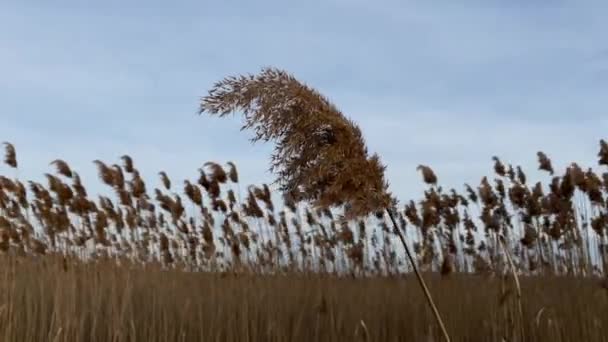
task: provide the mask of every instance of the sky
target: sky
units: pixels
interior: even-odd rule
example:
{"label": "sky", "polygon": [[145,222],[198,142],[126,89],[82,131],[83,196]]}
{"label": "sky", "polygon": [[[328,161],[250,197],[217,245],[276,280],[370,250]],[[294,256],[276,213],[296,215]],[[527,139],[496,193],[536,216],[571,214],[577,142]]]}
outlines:
{"label": "sky", "polygon": [[[492,175],[492,155],[527,169],[529,178],[548,179],[548,175],[537,172],[536,151],[544,151],[561,171],[570,161],[595,168],[600,138],[608,138],[608,22],[608,1],[361,1],[357,0],[293,1],[58,1],[2,0],[0,4],[0,140],[14,143],[18,154],[20,179],[43,180],[43,173],[53,171],[49,163],[60,157],[79,172],[90,191],[104,191],[97,178],[93,159],[115,164],[123,154],[131,155],[151,188],[159,184],[157,173],[165,170],[176,184],[198,177],[198,168],[208,161],[237,163],[243,184],[270,182],[275,178],[267,171],[272,145],[250,144],[251,132],[240,132],[240,116],[224,119],[196,115],[200,99],[218,81],[229,75],[256,73],[268,65],[283,69],[327,96],[345,114],[361,126],[370,151],[379,153],[387,167],[386,175],[392,190],[402,201],[419,198],[424,186],[416,169],[420,163],[433,167],[443,187],[462,190],[464,182],[477,185],[483,175]],[[0,174],[12,176],[14,171],[0,165]]]}

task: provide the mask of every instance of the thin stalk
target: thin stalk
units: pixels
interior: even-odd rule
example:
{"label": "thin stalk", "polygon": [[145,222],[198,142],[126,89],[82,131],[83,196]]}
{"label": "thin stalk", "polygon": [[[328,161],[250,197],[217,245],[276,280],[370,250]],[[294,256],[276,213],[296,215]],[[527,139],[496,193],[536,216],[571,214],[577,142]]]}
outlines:
{"label": "thin stalk", "polygon": [[504,242],[504,238],[502,236],[499,240],[507,259],[510,269],[511,273],[513,277],[516,289],[517,298],[518,302],[518,308],[520,319],[521,334],[522,338],[525,336],[525,328],[523,322],[524,322],[521,289],[519,278],[517,274],[516,269],[509,251],[506,246]]}
{"label": "thin stalk", "polygon": [[433,312],[436,320],[443,334],[445,341],[450,342],[450,337],[445,326],[440,314],[433,300],[430,292],[426,284],[419,271],[415,261],[409,248],[407,245],[405,238],[398,226],[391,210],[387,208],[386,210],[390,218],[400,240],[403,246],[407,256],[411,264],[419,283],[422,288],[427,300],[427,301]]}

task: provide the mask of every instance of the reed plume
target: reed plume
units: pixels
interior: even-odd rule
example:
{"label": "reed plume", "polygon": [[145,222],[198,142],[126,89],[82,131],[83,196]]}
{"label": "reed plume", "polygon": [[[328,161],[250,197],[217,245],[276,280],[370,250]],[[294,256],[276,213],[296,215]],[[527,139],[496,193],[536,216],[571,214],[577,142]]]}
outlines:
{"label": "reed plume", "polygon": [[124,168],[127,173],[132,173],[134,169],[133,162],[133,161],[131,157],[127,155],[124,155],[120,158],[122,159],[124,164]]}
{"label": "reed plume", "polygon": [[228,177],[232,183],[237,183],[239,182],[239,178],[237,169],[236,165],[232,162],[228,162],[229,170]]}
{"label": "reed plume", "polygon": [[13,168],[17,168],[18,165],[16,156],[16,152],[15,147],[11,143],[5,142],[2,144],[5,146],[5,150],[4,163]]}
{"label": "reed plume", "polygon": [[161,181],[166,190],[171,190],[171,182],[166,172],[162,171],[158,173],[161,179]]}
{"label": "reed plume", "polygon": [[317,208],[327,208],[344,205],[346,219],[350,219],[386,210],[404,247],[445,338],[449,341],[449,337],[436,307],[405,241],[405,237],[398,227],[391,210],[397,202],[389,192],[384,176],[385,167],[377,154],[369,155],[360,128],[352,121],[347,118],[326,98],[310,87],[300,82],[287,72],[272,68],[264,68],[259,75],[230,76],[215,84],[207,96],[202,98],[199,114],[206,113],[223,117],[240,109],[245,122],[241,130],[250,129],[256,132],[251,141],[276,141],[275,150],[271,157],[270,171],[278,175],[276,181],[285,194],[295,194],[304,200],[311,201]]}
{"label": "reed plume", "polygon": [[437,177],[433,170],[429,167],[424,165],[418,165],[417,170],[421,171],[423,177],[423,181],[428,184],[432,185],[436,185],[437,183]]}
{"label": "reed plume", "polygon": [[73,174],[71,169],[68,164],[64,161],[60,159],[58,159],[50,163],[56,167],[57,173],[58,173],[66,177],[71,178]]}
{"label": "reed plume", "polygon": [[541,151],[537,152],[537,153],[539,165],[539,170],[543,170],[548,172],[552,175],[554,174],[554,170],[551,161],[544,152]]}
{"label": "reed plume", "polygon": [[332,104],[315,90],[301,83],[284,71],[266,67],[259,75],[228,77],[214,85],[213,89],[202,99],[200,111],[223,117],[240,109],[243,113],[245,122],[241,129],[251,129],[256,133],[251,142],[264,141],[276,141],[276,147],[271,159],[270,170],[278,174],[277,182],[284,193],[295,193],[321,207],[345,206],[347,217],[354,217],[389,207],[392,201],[384,175],[385,166],[381,164],[379,156],[369,155],[359,127],[349,120]]}

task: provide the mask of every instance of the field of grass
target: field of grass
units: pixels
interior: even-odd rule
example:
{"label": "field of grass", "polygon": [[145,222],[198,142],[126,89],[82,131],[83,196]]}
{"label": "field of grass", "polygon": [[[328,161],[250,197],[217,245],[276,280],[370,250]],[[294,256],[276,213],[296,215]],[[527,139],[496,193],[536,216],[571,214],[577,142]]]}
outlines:
{"label": "field of grass", "polygon": [[[477,186],[465,185],[464,191],[443,189],[430,166],[418,166],[428,188],[421,199],[398,203],[389,192],[378,155],[368,156],[359,128],[318,94],[281,71],[267,70],[257,77],[228,78],[205,98],[200,110],[223,116],[240,107],[247,115],[245,127],[256,130],[256,140],[279,140],[272,159],[283,191],[275,194],[266,184],[241,187],[236,164],[208,162],[199,171],[199,179],[174,181],[164,172],[159,173],[162,187],[150,190],[132,157],[124,155],[114,162],[95,160],[101,182],[110,188],[112,196],[90,194],[77,173],[61,158],[51,163],[55,172],[46,174],[47,184],[20,179],[17,148],[4,142],[4,163],[9,171],[0,176],[0,335],[6,341],[418,341],[445,339],[449,333],[452,341],[608,341],[608,173],[571,164],[561,174],[555,171],[548,156],[538,151],[539,169],[549,174],[545,182],[529,183],[523,169],[494,157],[494,177],[484,177]],[[608,143],[599,141],[598,167],[608,167]]]}
{"label": "field of grass", "polygon": [[[25,258],[3,257],[0,262],[0,336],[3,341],[427,341],[440,340],[440,334],[415,280],[409,276],[360,278],[297,273],[267,275],[220,273],[194,273],[181,270],[163,270],[157,265],[141,266],[123,262],[119,267],[114,260],[99,260],[89,264],[54,256],[41,258]],[[448,277],[428,274],[426,278],[441,311],[453,341],[569,341],[606,341],[608,334],[608,291],[600,287],[595,280],[552,276],[523,278],[524,315],[520,318],[515,310],[513,290],[508,282],[496,277],[454,274]]]}
{"label": "field of grass", "polygon": [[[48,176],[49,186],[30,182],[27,190],[20,180],[0,176],[0,226],[2,230],[0,292],[0,335],[4,341],[415,341],[440,340],[441,336],[422,294],[383,216],[350,222],[340,220],[336,211],[313,211],[305,204],[286,200],[275,208],[266,186],[250,187],[243,201],[238,200],[236,165],[230,165],[227,173],[218,164],[209,164],[210,172],[202,172],[200,180],[186,184],[183,194],[171,191],[169,176],[162,174],[165,189],[155,189],[155,201],[145,194],[145,185],[128,157],[124,166],[110,167],[98,162],[101,179],[116,190],[117,198],[89,199],[75,172],[64,162],[56,162],[59,174]],[[449,230],[444,224],[448,216],[437,217],[437,224],[425,231],[427,217],[417,218],[412,212],[420,207],[421,214],[442,190],[433,185],[425,199],[398,212],[400,225],[414,241],[417,258],[453,341],[608,341],[608,286],[598,265],[595,273],[586,273],[586,264],[580,258],[581,245],[570,244],[571,251],[551,253],[551,231],[544,231],[541,224],[532,243],[514,229],[510,242],[521,283],[522,313],[518,311],[517,290],[505,267],[483,220],[456,221],[455,232],[478,231],[473,241],[463,239],[450,251],[449,239],[438,238],[438,254],[428,258],[428,236]],[[457,194],[457,208],[468,214],[476,208],[471,193],[468,207]],[[530,261],[544,255],[544,267],[532,269]],[[454,254],[448,268],[441,252]],[[536,224],[549,214],[541,212],[531,221]],[[440,195],[438,207],[452,198]],[[605,210],[595,205],[593,212],[600,216]],[[523,184],[515,179],[508,192]],[[515,199],[497,194],[496,199]],[[475,195],[484,193],[483,183]],[[538,199],[541,204],[552,192]],[[531,197],[535,188],[524,191]],[[579,198],[586,193],[576,188]],[[465,249],[472,242],[476,248]],[[566,242],[568,235],[558,236]],[[583,229],[575,224],[570,229]]]}

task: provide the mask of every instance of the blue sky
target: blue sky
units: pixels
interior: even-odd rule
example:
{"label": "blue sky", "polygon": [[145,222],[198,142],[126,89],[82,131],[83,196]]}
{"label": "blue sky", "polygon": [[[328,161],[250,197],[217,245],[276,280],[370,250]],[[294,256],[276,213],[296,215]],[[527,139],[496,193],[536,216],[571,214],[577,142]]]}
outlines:
{"label": "blue sky", "polygon": [[[240,118],[226,120],[196,115],[199,99],[215,82],[228,75],[258,72],[263,66],[281,67],[328,96],[343,112],[361,125],[371,151],[378,152],[388,166],[387,175],[394,193],[402,200],[418,197],[423,186],[415,166],[426,163],[435,169],[443,185],[460,189],[465,181],[477,185],[482,175],[491,174],[493,154],[525,167],[532,178],[536,177],[536,150],[546,151],[558,169],[573,161],[594,167],[600,138],[608,138],[608,23],[605,19],[608,1],[371,1],[345,0],[293,2],[283,1],[5,1],[0,2],[0,140],[15,143],[21,165],[19,177],[40,180],[54,158],[64,158],[95,191],[99,187],[92,159],[115,162],[121,154],[130,154],[152,186],[158,184],[156,172],[166,170],[176,184],[185,178],[195,178],[204,161],[236,161],[244,183],[270,182],[274,177],[266,172],[271,145],[249,145],[250,134],[240,132]],[[11,175],[11,171],[0,165],[0,173]]]}

